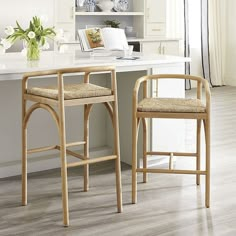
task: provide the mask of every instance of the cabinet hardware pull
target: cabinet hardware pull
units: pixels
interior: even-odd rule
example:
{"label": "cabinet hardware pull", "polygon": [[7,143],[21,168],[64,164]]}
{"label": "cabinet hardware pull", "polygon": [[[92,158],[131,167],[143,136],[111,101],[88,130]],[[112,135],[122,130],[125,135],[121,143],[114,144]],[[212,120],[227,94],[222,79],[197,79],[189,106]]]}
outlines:
{"label": "cabinet hardware pull", "polygon": [[158,97],[158,83],[156,80],[154,85],[153,83],[153,88],[156,90],[153,90],[153,95],[154,97]]}
{"label": "cabinet hardware pull", "polygon": [[147,19],[149,19],[150,15],[150,8],[147,8]]}
{"label": "cabinet hardware pull", "polygon": [[161,29],[152,29],[152,31],[161,31]]}
{"label": "cabinet hardware pull", "polygon": [[162,51],[164,55],[165,53],[165,46],[163,46]]}
{"label": "cabinet hardware pull", "polygon": [[71,13],[71,19],[74,19],[74,12],[75,8],[73,7],[72,6]]}

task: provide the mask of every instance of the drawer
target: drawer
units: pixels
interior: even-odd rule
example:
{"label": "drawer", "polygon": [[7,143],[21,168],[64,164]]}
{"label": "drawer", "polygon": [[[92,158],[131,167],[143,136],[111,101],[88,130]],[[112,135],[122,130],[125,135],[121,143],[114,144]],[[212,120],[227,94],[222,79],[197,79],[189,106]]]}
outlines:
{"label": "drawer", "polygon": [[148,23],[146,26],[146,36],[165,36],[165,23]]}

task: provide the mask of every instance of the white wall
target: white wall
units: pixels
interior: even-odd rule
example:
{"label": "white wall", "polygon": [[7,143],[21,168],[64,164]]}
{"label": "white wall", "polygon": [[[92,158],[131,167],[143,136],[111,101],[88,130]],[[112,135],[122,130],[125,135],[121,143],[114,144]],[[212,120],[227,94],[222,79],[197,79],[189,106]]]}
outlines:
{"label": "white wall", "polygon": [[225,72],[226,76],[226,81],[227,85],[231,85],[236,86],[235,64],[236,52],[236,19],[235,15],[236,5],[236,1],[234,0],[227,0],[227,9],[226,11],[227,19],[226,26],[227,24],[226,43],[226,68]]}
{"label": "white wall", "polygon": [[[1,0],[0,13],[0,38],[5,37],[4,28],[8,25],[16,26],[14,25],[16,25],[15,21],[17,20],[23,27],[28,27],[29,20],[34,16],[37,15],[37,16],[46,15],[48,16],[48,21],[47,25],[49,26],[53,26],[54,16],[54,0]],[[21,43],[16,44],[18,45],[12,47],[9,51],[16,51],[20,49],[21,47]]]}

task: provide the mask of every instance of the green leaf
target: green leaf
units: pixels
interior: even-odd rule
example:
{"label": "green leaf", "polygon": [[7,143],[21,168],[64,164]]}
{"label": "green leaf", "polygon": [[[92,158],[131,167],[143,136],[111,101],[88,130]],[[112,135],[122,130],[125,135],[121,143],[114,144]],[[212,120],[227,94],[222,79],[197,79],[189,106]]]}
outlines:
{"label": "green leaf", "polygon": [[[15,32],[11,35],[6,37],[8,38],[7,39],[11,41],[13,43],[18,40],[25,40],[29,43],[33,44],[34,43],[41,43],[41,45],[44,45],[46,41],[46,38],[53,39],[53,38],[56,34],[54,28],[55,27],[51,27],[45,28],[42,26],[40,18],[37,16],[33,16],[29,23],[29,27],[27,29],[23,29],[20,25],[18,21],[16,21],[16,27],[14,28]],[[35,39],[29,39],[28,34],[31,30],[32,31],[35,33]],[[95,40],[97,40],[96,38],[95,36]]]}

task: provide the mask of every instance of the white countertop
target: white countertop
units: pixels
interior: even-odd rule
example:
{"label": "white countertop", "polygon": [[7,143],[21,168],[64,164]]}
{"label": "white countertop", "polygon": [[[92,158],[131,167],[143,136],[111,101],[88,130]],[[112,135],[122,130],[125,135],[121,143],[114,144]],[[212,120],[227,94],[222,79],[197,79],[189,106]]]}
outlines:
{"label": "white countertop", "polygon": [[148,38],[127,38],[127,41],[130,42],[141,42],[139,43],[146,42],[152,42],[167,41],[179,41],[182,39],[178,38],[171,38],[155,37],[152,37]]}
{"label": "white countertop", "polygon": [[[0,144],[1,154],[0,177],[4,177],[21,174],[21,124],[21,86],[22,74],[25,72],[64,68],[98,65],[107,65],[111,64],[116,65],[116,71],[122,73],[117,73],[117,78],[119,102],[119,109],[120,137],[126,137],[120,140],[121,154],[122,161],[130,163],[132,155],[130,147],[132,146],[131,127],[132,129],[132,93],[135,81],[142,76],[155,71],[155,70],[146,71],[149,69],[155,68],[162,73],[184,73],[184,62],[191,60],[189,58],[159,55],[144,55],[138,54],[141,58],[133,61],[129,60],[125,61],[118,60],[114,57],[98,57],[90,58],[87,53],[79,54],[69,53],[61,54],[57,52],[42,52],[41,59],[37,62],[27,62],[26,58],[20,53],[7,53],[0,56],[0,104],[1,110],[0,121]],[[97,115],[91,119],[100,125],[91,125],[91,131],[94,135],[91,139],[91,145],[94,155],[106,155],[110,152],[111,148],[105,148],[112,146],[112,135],[111,122],[107,122],[107,114],[102,110],[95,113]],[[38,132],[30,144],[30,148],[36,147],[34,145],[44,146],[47,139],[52,143],[58,143],[58,138],[55,132],[55,127],[51,125],[51,120],[41,112],[33,117],[32,120],[37,132],[37,127],[46,127],[47,131],[46,140],[45,137],[45,132]],[[48,159],[44,158],[29,158],[29,166],[28,171],[30,172],[61,167],[57,154]],[[73,142],[78,136],[78,129],[73,127],[83,127],[83,112],[78,112],[77,109],[71,109],[69,116],[69,126],[67,131],[68,135]],[[158,86],[162,94],[169,94],[173,92],[174,96],[184,93],[184,81],[177,81],[178,84],[165,80],[166,85]],[[158,134],[162,143],[170,143],[170,138],[166,134],[166,127],[164,132],[160,131]],[[47,80],[31,82],[36,85],[49,85],[52,81]],[[98,84],[102,86],[106,85],[107,78],[99,77]],[[171,135],[171,140],[176,136]],[[129,73],[123,73],[123,71],[129,71]],[[175,128],[175,132],[177,126],[169,126]],[[181,146],[178,141],[176,145]],[[180,130],[184,130],[178,125]],[[70,115],[75,114],[74,118]],[[14,148],[11,147],[14,143]]]}
{"label": "white countertop", "polygon": [[[131,37],[127,37],[127,41],[130,42],[151,42],[168,41],[179,41],[183,39],[180,38],[175,38],[159,37],[153,37],[143,38]],[[62,44],[80,44],[80,41],[76,40],[75,40],[73,41],[72,41],[61,43]]]}
{"label": "white countertop", "polygon": [[[12,78],[8,76],[15,74],[21,74],[27,72],[47,70],[53,69],[66,68],[89,66],[115,65],[118,72],[127,71],[134,71],[143,70],[155,67],[155,65],[175,63],[181,63],[185,62],[190,61],[190,58],[162,55],[152,54],[144,55],[140,53],[135,53],[135,56],[139,56],[139,59],[135,60],[120,60],[116,59],[116,56],[100,56],[90,57],[89,54],[84,54],[80,52],[72,53],[61,53],[50,51],[46,51],[41,53],[41,57],[39,61],[27,61],[25,56],[20,53],[7,53],[0,56],[0,80],[7,80]],[[11,77],[14,79],[18,79],[15,77]],[[3,75],[8,75],[7,78]]]}

